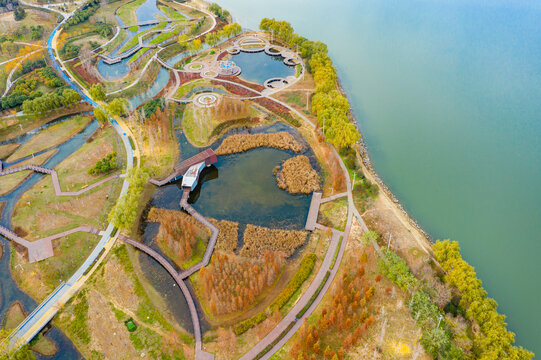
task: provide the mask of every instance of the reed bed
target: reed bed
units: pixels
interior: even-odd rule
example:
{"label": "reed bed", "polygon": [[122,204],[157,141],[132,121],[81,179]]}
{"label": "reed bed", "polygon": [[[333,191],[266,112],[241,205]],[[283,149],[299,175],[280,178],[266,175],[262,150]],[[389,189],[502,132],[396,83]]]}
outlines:
{"label": "reed bed", "polygon": [[309,194],[320,189],[320,179],[318,173],[313,169],[307,156],[301,155],[283,161],[281,169],[277,172],[276,177],[277,183],[280,188],[287,191],[292,194]]}
{"label": "reed bed", "polygon": [[214,219],[209,219],[209,221],[219,228],[219,234],[217,240],[216,246],[216,250],[220,250],[226,252],[233,252],[236,250],[238,243],[238,223],[230,221],[224,220],[219,221]]}
{"label": "reed bed", "polygon": [[244,245],[240,252],[240,256],[254,257],[258,257],[267,252],[267,251],[280,252],[284,253],[285,258],[291,256],[294,252],[294,251],[305,243],[307,236],[307,232],[303,231],[276,229],[272,229],[248,224],[244,233]]}
{"label": "reed bed", "polygon": [[295,152],[300,152],[302,149],[302,145],[297,142],[292,135],[287,132],[276,132],[278,133],[242,134],[238,134],[232,135],[224,139],[221,145],[215,151],[217,155],[224,155],[243,152],[260,147],[268,147]]}

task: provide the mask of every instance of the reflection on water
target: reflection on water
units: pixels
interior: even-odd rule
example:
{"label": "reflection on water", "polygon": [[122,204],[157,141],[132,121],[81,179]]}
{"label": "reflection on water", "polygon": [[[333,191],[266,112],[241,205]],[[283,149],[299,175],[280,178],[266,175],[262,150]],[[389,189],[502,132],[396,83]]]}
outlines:
{"label": "reflection on water", "polygon": [[262,51],[257,53],[246,53],[242,52],[231,57],[232,62],[233,61],[241,68],[242,72],[240,76],[248,81],[258,83],[262,85],[267,79],[277,77],[284,78],[295,75],[295,68],[284,64],[283,62],[284,58],[281,56],[271,56]]}

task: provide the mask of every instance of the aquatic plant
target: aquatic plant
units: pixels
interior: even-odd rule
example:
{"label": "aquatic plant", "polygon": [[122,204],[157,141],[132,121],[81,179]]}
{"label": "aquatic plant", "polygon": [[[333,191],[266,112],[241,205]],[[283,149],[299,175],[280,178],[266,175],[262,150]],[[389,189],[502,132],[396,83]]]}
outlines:
{"label": "aquatic plant", "polygon": [[259,256],[267,251],[278,251],[283,252],[286,257],[291,256],[296,249],[305,243],[307,236],[307,232],[303,231],[276,229],[272,229],[248,224],[244,233],[244,245],[240,252],[240,255],[255,257]]}
{"label": "aquatic plant", "polygon": [[288,159],[283,162],[281,169],[276,173],[276,179],[279,187],[287,191],[292,194],[297,194],[302,193],[307,194],[320,189],[319,174],[313,169],[307,156],[301,155]]}
{"label": "aquatic plant", "polygon": [[243,152],[260,147],[269,147],[296,152],[300,152],[302,150],[302,146],[294,139],[292,135],[286,132],[277,132],[279,133],[261,134],[238,134],[232,135],[224,139],[220,146],[215,151],[217,155],[224,155]]}

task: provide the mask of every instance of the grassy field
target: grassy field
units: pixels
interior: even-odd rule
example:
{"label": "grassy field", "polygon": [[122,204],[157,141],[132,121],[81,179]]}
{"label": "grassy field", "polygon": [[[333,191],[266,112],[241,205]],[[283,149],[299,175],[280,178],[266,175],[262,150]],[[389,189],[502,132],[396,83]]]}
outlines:
{"label": "grassy field", "polygon": [[[0,195],[8,193],[18,186],[21,183],[30,175],[32,174],[32,171],[23,171],[7,175],[1,177],[0,186]],[[22,166],[31,164],[34,165],[41,165],[44,163],[52,156],[56,153],[56,150],[51,150],[32,158],[31,158],[20,163],[16,166]]]}
{"label": "grassy field", "polygon": [[[47,36],[57,24],[57,15],[37,9],[31,8],[25,8],[26,15],[21,21],[14,21],[13,12],[11,12],[0,15],[0,20],[2,32],[3,35],[12,35],[16,41],[22,41],[38,44],[46,44]],[[32,39],[30,27],[40,25],[44,28],[41,38],[36,40]],[[22,31],[23,26],[26,26],[27,31]]]}
{"label": "grassy field", "polygon": [[[83,225],[87,225],[102,229],[107,222],[108,213],[116,201],[122,184],[122,179],[112,180],[77,197],[56,197],[50,176],[45,176],[22,196],[15,208],[12,220],[14,228],[21,232],[25,238],[31,240],[54,234]],[[11,267],[15,278],[21,288],[35,299],[41,300],[57,286],[60,280],[66,280],[82,263],[96,244],[98,237],[87,233],[76,233],[53,242],[55,256],[37,263],[28,264],[25,255],[14,250]],[[103,158],[105,154],[116,151],[119,159],[125,158],[120,142],[112,128],[106,128],[97,131],[90,140],[56,167],[63,190],[77,190],[87,184],[92,183],[109,174],[98,177],[87,174],[87,169],[93,166],[97,160]]]}
{"label": "grassy field", "polygon": [[[118,244],[105,261],[85,284],[78,297],[68,303],[55,319],[55,323],[70,337],[84,357],[90,359],[118,358],[118,354],[122,354],[126,359],[138,358],[145,354],[143,358],[170,359],[185,359],[193,357],[193,340],[177,323],[168,309],[163,296],[151,287],[141,271],[137,254],[131,248],[127,249],[125,245]],[[124,323],[130,317],[138,328],[130,334]]]}
{"label": "grassy field", "polygon": [[92,117],[84,116],[86,117],[78,117],[50,126],[34,136],[26,143],[9,157],[8,161],[14,161],[44,150],[56,146],[65,142],[81,131],[92,121]]}
{"label": "grassy field", "polygon": [[341,198],[343,199],[336,200],[322,204],[320,208],[320,212],[318,218],[318,223],[330,227],[343,231],[345,228],[347,218],[348,208],[347,202],[347,198]]}
{"label": "grassy field", "polygon": [[160,8],[161,12],[168,16],[169,18],[174,19],[185,19],[185,16],[180,13],[176,11],[172,8],[167,6],[159,5],[159,10]]}
{"label": "grassy field", "polygon": [[0,160],[2,160],[9,156],[12,153],[21,145],[17,143],[14,143],[10,144],[0,145]]}
{"label": "grassy field", "polygon": [[92,111],[92,107],[86,102],[77,104],[69,108],[61,108],[47,113],[41,116],[31,116],[25,115],[4,119],[0,119],[0,141],[8,140],[16,137],[22,134],[24,134],[36,128],[61,117],[88,111]]}
{"label": "grassy field", "polygon": [[118,16],[125,25],[132,25],[137,23],[136,11],[139,6],[143,4],[146,0],[135,0],[124,5],[120,7],[117,11]]}

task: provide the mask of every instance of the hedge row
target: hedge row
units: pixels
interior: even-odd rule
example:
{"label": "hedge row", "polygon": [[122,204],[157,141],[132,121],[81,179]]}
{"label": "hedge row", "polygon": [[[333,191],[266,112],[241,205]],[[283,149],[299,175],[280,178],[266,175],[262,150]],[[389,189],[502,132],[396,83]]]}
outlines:
{"label": "hedge row", "polygon": [[282,308],[310,275],[314,268],[317,256],[312,253],[305,256],[302,260],[299,268],[286,287],[268,307],[268,308],[252,317],[241,322],[236,326],[234,330],[237,335],[239,335],[265,320],[267,316],[276,310]]}
{"label": "hedge row", "polygon": [[304,314],[312,304],[315,300],[325,285],[331,273],[332,272],[328,271],[327,272],[324,277],[324,278],[318,287],[316,291],[312,296],[309,301],[299,312],[296,317],[297,319],[303,316]]}

